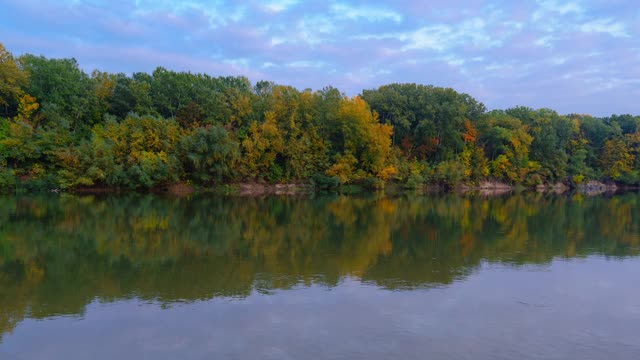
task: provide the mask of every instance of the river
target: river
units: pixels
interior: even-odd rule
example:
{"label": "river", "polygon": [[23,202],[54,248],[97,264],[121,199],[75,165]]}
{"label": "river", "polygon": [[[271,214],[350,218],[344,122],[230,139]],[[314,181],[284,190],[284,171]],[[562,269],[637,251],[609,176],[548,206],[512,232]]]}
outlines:
{"label": "river", "polygon": [[525,194],[500,196],[448,195],[256,197],[225,197],[203,194],[180,198],[154,195],[16,195],[0,197],[0,359],[500,359],[630,359],[640,357],[640,194],[629,193],[611,196]]}

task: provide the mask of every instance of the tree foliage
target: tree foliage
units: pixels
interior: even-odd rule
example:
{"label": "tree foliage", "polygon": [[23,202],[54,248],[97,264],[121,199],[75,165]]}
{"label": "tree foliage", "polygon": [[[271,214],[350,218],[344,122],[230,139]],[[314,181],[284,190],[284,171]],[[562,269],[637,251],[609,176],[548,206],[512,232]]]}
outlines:
{"label": "tree foliage", "polygon": [[521,107],[488,111],[483,104],[469,95],[451,89],[417,84],[391,84],[363,91],[361,95],[348,98],[337,89],[329,87],[316,91],[298,89],[265,81],[252,84],[247,78],[178,72],[160,66],[151,73],[115,74],[96,70],[87,75],[74,59],[53,59],[27,54],[15,58],[0,44],[0,160],[3,189],[34,181],[43,186],[66,188],[93,186],[148,188],[166,185],[176,181],[189,181],[204,185],[247,181],[270,182],[311,182],[331,189],[335,181],[377,188],[388,182],[396,182],[413,189],[431,182],[449,186],[495,180],[528,186],[559,182],[577,185],[589,180],[601,180],[632,184],[640,183],[640,116],[614,115],[604,118],[575,114],[561,115],[552,110]]}
{"label": "tree foliage", "polygon": [[2,108],[2,114],[4,117],[8,117],[12,116],[17,102],[24,93],[23,89],[28,83],[28,74],[22,70],[19,64],[10,52],[7,51],[4,46],[0,42],[0,108]]}

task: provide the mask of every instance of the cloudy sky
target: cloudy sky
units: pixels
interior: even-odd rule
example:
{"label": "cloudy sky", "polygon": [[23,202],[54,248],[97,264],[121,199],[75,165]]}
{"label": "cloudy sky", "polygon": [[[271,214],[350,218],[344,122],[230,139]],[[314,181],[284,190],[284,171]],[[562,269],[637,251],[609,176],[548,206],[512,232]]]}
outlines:
{"label": "cloudy sky", "polygon": [[351,96],[386,83],[413,82],[448,87],[471,94],[492,109],[518,105],[553,108],[562,113],[590,113],[594,115],[608,115],[614,113],[640,113],[640,0],[469,0],[327,1],[271,0],[260,1],[78,0],[33,1],[29,0],[0,0],[0,40],[13,54],[32,53],[53,57],[75,57],[85,70],[99,69],[114,72],[152,71],[156,66],[215,75],[244,75],[253,80],[269,80],[302,88],[318,89],[331,84]]}

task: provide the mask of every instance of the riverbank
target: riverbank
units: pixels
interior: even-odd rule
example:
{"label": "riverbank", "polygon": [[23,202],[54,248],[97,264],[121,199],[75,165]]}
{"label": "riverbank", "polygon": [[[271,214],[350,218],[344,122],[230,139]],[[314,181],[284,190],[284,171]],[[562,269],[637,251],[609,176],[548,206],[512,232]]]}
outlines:
{"label": "riverbank", "polygon": [[[306,195],[317,193],[330,193],[351,194],[374,193],[382,192],[392,194],[412,192],[425,194],[430,193],[477,193],[483,195],[500,195],[518,192],[534,192],[561,194],[572,193],[576,192],[587,195],[611,194],[620,191],[638,191],[640,187],[623,186],[612,183],[605,183],[597,181],[590,181],[575,187],[560,183],[541,185],[531,188],[513,185],[501,182],[487,180],[475,185],[461,184],[454,187],[448,187],[438,184],[425,184],[417,188],[408,189],[400,184],[389,183],[380,189],[370,189],[360,185],[342,185],[332,189],[320,189],[309,183],[278,183],[274,184],[253,182],[224,184],[208,187],[196,186],[183,182],[175,183],[165,187],[152,189],[153,193],[166,193],[178,196],[185,196],[195,193],[213,193],[232,196],[256,196],[279,195],[287,196]],[[105,188],[99,188],[96,192],[105,192]],[[91,192],[91,189],[82,189],[81,192]]]}
{"label": "riverbank", "polygon": [[431,193],[477,193],[483,195],[500,195],[517,192],[535,192],[561,194],[572,193],[579,193],[589,195],[611,194],[616,192],[629,191],[639,191],[640,187],[596,181],[589,181],[577,186],[570,186],[564,183],[544,184],[533,187],[525,187],[492,180],[485,180],[476,185],[460,184],[452,187],[439,184],[423,184],[417,187],[407,188],[404,184],[390,183],[386,184],[381,188],[372,189],[362,185],[354,184],[342,185],[327,189],[318,187],[311,183],[276,183],[242,182],[208,186],[196,185],[189,182],[177,182],[162,186],[158,186],[148,189],[131,189],[103,186],[80,187],[64,190],[55,188],[51,189],[44,188],[18,187],[7,192],[33,193],[38,192],[64,192],[82,194],[99,194],[141,192],[146,192],[158,194],[166,194],[183,197],[196,193],[212,193],[230,196],[265,196],[270,195],[285,196],[308,195],[316,193],[335,193],[344,194],[383,193],[391,194],[408,193],[426,194]]}

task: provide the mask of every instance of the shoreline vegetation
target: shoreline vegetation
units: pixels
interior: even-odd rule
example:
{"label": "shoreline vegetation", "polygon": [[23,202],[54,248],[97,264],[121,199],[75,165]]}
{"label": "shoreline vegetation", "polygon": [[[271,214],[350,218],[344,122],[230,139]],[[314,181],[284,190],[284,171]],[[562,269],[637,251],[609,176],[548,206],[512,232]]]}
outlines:
{"label": "shoreline vegetation", "polygon": [[388,84],[350,98],[331,86],[314,92],[262,81],[253,84],[245,77],[217,77],[158,68],[151,73],[115,74],[94,70],[90,75],[82,71],[75,59],[53,59],[27,54],[15,57],[0,44],[0,192],[68,191],[73,192],[150,191],[186,194],[196,191],[213,191],[243,195],[294,194],[322,191],[352,192],[392,189],[427,191],[480,191],[497,193],[523,189],[561,193],[568,191],[598,193],[637,188],[640,184],[640,116],[620,115],[599,118],[583,114],[562,115],[552,110],[521,107],[488,111],[480,101],[452,89],[416,84]]}
{"label": "shoreline vegetation", "polygon": [[[390,184],[381,189],[374,190],[390,195],[411,193],[418,194],[431,194],[451,192],[462,194],[497,195],[512,194],[524,191],[533,191],[541,193],[566,194],[600,195],[605,194],[610,195],[620,192],[640,190],[637,186],[626,186],[618,187],[613,183],[607,184],[595,181],[590,181],[574,188],[569,187],[562,183],[535,186],[535,188],[529,188],[492,181],[484,181],[476,185],[472,186],[465,184],[460,184],[452,188],[448,188],[444,186],[435,184],[425,184],[418,188],[406,188],[397,184]],[[241,183],[225,184],[213,187],[202,187],[182,182],[162,187],[151,189],[154,193],[167,194],[180,197],[200,193],[211,193],[235,196],[246,196],[250,197],[257,196],[280,195],[309,195],[321,192],[328,193],[336,193],[350,195],[368,193],[373,190],[357,185],[347,185],[327,190],[320,190],[314,184],[304,183],[278,183],[274,184],[262,183]],[[83,194],[115,192],[119,189],[109,188],[77,188],[71,192]]]}

